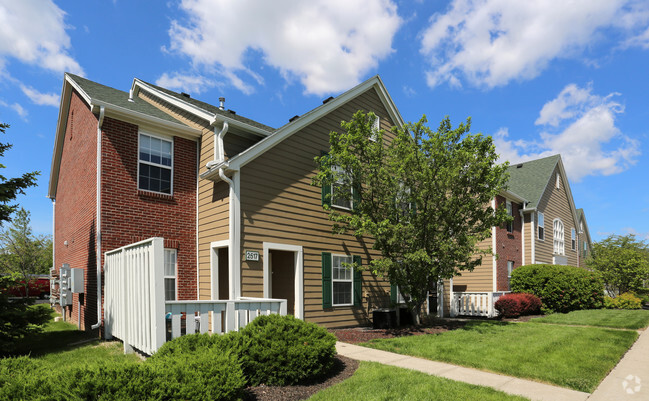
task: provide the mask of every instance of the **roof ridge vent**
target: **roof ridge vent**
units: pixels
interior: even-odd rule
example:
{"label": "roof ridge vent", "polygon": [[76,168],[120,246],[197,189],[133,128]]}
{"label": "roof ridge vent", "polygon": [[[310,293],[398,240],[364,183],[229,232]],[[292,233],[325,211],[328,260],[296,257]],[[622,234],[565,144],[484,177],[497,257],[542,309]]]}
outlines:
{"label": "roof ridge vent", "polygon": [[301,116],[298,115],[297,115],[293,116],[293,117],[289,119],[289,122],[292,122],[296,120]]}
{"label": "roof ridge vent", "polygon": [[523,163],[521,163],[517,165],[516,168],[522,168],[523,167]]}
{"label": "roof ridge vent", "polygon": [[335,97],[331,96],[326,99],[322,101],[322,104],[325,104],[334,99],[334,98]]}
{"label": "roof ridge vent", "polygon": [[227,111],[232,114],[235,115],[236,115],[236,111],[229,109]]}
{"label": "roof ridge vent", "polygon": [[191,95],[187,93],[183,92],[181,92],[181,94],[182,96],[187,98],[191,98]]}

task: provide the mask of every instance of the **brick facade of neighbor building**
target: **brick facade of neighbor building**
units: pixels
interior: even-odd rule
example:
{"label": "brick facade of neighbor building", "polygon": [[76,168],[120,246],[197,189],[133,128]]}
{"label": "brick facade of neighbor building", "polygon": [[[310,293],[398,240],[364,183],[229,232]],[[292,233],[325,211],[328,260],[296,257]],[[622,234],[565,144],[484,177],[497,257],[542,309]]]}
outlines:
{"label": "brick facade of neighbor building", "polygon": [[[496,233],[496,247],[495,251],[498,256],[496,261],[497,279],[496,291],[509,291],[508,274],[508,261],[514,261],[514,268],[519,267],[523,264],[522,255],[522,223],[520,211],[522,205],[511,200],[513,219],[512,228],[512,232],[508,232],[506,225],[495,227]],[[506,199],[500,195],[496,197],[496,207],[505,207]]]}
{"label": "brick facade of neighbor building", "polygon": [[102,158],[102,251],[106,252],[151,237],[164,237],[165,247],[177,249],[177,292],[179,300],[197,299],[196,276],[196,193],[197,171],[197,142],[179,137],[173,137],[173,195],[161,194],[138,190],[138,126],[106,117],[103,125]]}
{"label": "brick facade of neighbor building", "polygon": [[58,189],[55,207],[55,220],[61,224],[56,224],[54,235],[58,239],[54,243],[55,258],[54,265],[57,269],[65,262],[73,268],[86,268],[85,281],[85,295],[74,294],[72,304],[67,311],[66,318],[77,324],[80,311],[82,330],[96,323],[96,302],[88,300],[96,300],[97,285],[96,280],[95,244],[96,228],[96,156],[97,118],[75,90],[71,96],[68,118],[64,141],[65,152],[62,153]]}

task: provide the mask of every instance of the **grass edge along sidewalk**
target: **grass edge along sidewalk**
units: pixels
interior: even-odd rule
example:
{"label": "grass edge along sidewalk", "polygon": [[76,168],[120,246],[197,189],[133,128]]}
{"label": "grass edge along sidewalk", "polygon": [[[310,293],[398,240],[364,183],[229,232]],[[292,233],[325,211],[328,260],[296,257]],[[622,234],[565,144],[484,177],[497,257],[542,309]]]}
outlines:
{"label": "grass edge along sidewalk", "polygon": [[649,324],[649,310],[628,310],[606,309],[599,309],[597,310],[580,310],[567,313],[556,313],[540,318],[536,318],[529,321],[532,323],[547,323],[554,324],[575,325],[592,326],[623,329],[636,330],[646,328]]}
{"label": "grass edge along sidewalk", "polygon": [[549,383],[585,392],[592,392],[602,380],[613,368],[638,337],[636,331],[617,330],[589,327],[578,327],[525,323],[509,323],[477,321],[469,323],[461,329],[435,335],[426,335],[374,340],[360,345],[372,348],[499,373],[506,375]]}

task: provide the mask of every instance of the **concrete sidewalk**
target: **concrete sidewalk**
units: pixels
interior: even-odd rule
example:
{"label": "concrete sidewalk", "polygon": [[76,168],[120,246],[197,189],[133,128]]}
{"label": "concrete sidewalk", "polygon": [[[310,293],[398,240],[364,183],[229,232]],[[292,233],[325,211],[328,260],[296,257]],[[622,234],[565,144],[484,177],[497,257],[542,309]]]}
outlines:
{"label": "concrete sidewalk", "polygon": [[[336,347],[339,354],[357,360],[370,361],[420,371],[425,373],[472,384],[486,386],[511,394],[523,396],[532,400],[547,401],[580,401],[588,399],[589,394],[565,388],[537,382],[450,364],[368,348],[341,342],[337,342]],[[615,398],[607,398],[608,401]]]}
{"label": "concrete sidewalk", "polygon": [[645,329],[640,334],[638,339],[608,376],[602,381],[598,387],[588,399],[589,401],[630,400],[649,400],[649,329]]}

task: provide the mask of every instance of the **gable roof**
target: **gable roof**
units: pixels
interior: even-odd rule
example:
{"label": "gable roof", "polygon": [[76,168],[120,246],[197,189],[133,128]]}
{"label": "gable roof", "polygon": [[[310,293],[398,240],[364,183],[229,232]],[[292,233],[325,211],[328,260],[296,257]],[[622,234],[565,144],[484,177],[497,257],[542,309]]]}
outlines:
{"label": "gable roof", "polygon": [[579,223],[583,222],[584,229],[582,233],[586,234],[587,240],[589,245],[592,243],[587,222],[585,216],[585,214],[583,208],[578,208],[577,211],[578,221]]}
{"label": "gable roof", "polygon": [[167,114],[140,98],[129,99],[129,93],[105,86],[73,74],[65,73],[64,77],[55,137],[48,192],[48,197],[54,199],[56,195],[60,165],[69,110],[72,93],[76,91],[81,98],[89,107],[91,112],[99,116],[98,122],[100,125],[104,116],[118,119],[151,129],[172,133],[175,135],[196,138],[200,136],[200,132]]}
{"label": "gable roof", "polygon": [[537,207],[554,171],[556,166],[560,159],[559,154],[548,157],[508,166],[508,172],[510,176],[508,183],[508,189],[528,200],[528,208],[533,208]]}
{"label": "gable roof", "polygon": [[399,127],[403,125],[404,121],[386,89],[380,77],[376,75],[342,94],[326,102],[296,119],[291,121],[278,129],[271,135],[265,138],[254,145],[235,156],[220,164],[212,166],[209,170],[201,174],[201,178],[217,180],[219,175],[219,169],[223,168],[230,171],[236,171],[245,165],[261,155],[311,123],[362,94],[370,90],[375,90],[378,96],[394,123]]}

